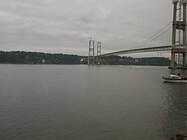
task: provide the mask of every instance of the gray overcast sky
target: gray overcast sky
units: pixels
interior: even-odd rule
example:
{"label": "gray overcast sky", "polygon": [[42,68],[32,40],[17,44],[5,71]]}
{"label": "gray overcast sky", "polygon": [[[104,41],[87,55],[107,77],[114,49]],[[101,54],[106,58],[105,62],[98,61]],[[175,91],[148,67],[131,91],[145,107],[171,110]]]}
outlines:
{"label": "gray overcast sky", "polygon": [[132,48],[134,44],[139,44],[156,31],[160,29],[172,20],[172,0],[0,0],[0,50],[10,51],[12,50],[35,51],[55,53],[63,53],[84,55],[88,55],[88,39],[91,35],[96,40],[102,42],[104,52],[114,51]]}

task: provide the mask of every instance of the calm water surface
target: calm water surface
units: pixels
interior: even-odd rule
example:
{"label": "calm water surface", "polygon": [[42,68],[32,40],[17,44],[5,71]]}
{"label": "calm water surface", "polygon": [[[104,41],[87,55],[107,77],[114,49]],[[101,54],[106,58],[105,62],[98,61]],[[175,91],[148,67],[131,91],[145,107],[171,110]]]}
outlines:
{"label": "calm water surface", "polygon": [[161,77],[168,75],[169,71],[166,67],[153,67],[131,66],[100,66],[90,67],[86,66],[56,65],[0,65],[0,139],[3,140],[151,140],[163,140],[179,130],[187,129],[187,84],[171,84],[163,83]]}

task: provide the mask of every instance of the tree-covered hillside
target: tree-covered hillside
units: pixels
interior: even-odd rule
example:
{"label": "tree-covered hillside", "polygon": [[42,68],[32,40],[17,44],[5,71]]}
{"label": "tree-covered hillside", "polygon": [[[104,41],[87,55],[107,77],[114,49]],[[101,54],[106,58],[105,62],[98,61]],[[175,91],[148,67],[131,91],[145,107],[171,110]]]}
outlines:
{"label": "tree-covered hillside", "polygon": [[[64,54],[58,54],[44,53],[34,52],[14,51],[10,52],[0,51],[0,63],[3,64],[87,64],[87,57],[85,56],[72,55]],[[106,57],[102,57],[101,62],[102,65],[145,65],[164,66],[168,66],[169,64],[169,58],[159,57],[139,58],[135,58],[122,56],[108,56]]]}
{"label": "tree-covered hillside", "polygon": [[169,58],[161,57],[154,57],[140,58],[126,57],[122,56],[124,57],[118,56],[110,56],[102,58],[102,62],[101,62],[102,64],[113,65],[146,65],[161,66],[168,66],[169,64]]}
{"label": "tree-covered hillside", "polygon": [[0,51],[0,63],[4,63],[19,64],[82,64],[87,63],[84,59],[85,57],[78,56],[76,55],[58,54],[43,53],[33,52],[28,52],[18,51],[8,52]]}

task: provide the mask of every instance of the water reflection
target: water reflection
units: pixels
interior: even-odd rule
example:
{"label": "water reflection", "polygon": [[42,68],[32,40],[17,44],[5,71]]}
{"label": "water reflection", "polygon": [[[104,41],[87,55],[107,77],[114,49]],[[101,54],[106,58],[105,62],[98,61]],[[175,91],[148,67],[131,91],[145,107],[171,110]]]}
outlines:
{"label": "water reflection", "polygon": [[162,128],[164,135],[172,135],[181,130],[187,129],[187,84],[176,83],[173,84],[169,83],[165,83],[163,86],[164,91],[163,94],[163,107],[162,105],[163,113],[163,124]]}

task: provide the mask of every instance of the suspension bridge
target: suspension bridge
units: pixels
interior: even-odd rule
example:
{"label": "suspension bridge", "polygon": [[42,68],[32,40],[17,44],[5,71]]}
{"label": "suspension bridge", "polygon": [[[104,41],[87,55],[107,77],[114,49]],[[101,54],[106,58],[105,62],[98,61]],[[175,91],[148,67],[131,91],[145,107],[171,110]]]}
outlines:
{"label": "suspension bridge", "polygon": [[[171,62],[169,66],[169,68],[174,69],[187,69],[187,52],[186,25],[187,20],[186,19],[187,11],[186,13],[186,8],[187,0],[172,0],[173,4],[173,21],[169,23],[157,32],[155,33],[144,41],[137,45],[132,47],[136,49],[122,50],[121,50],[103,54],[101,54],[101,42],[97,42],[96,46],[96,50],[94,40],[90,39],[89,42],[89,50],[88,63],[89,65],[100,64],[100,62],[103,56],[104,57],[114,55],[122,55],[136,53],[155,52],[166,51],[170,51],[171,53]],[[95,49],[97,53],[95,57]]]}

